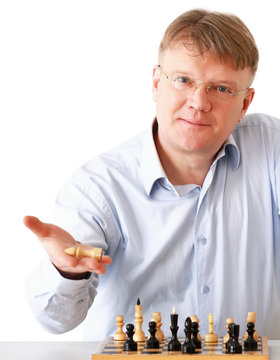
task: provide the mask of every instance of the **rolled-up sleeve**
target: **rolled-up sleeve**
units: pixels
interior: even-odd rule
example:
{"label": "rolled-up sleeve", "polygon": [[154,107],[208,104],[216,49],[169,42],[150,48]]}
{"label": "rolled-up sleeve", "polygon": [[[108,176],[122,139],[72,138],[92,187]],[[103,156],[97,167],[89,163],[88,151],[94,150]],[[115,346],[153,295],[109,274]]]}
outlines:
{"label": "rolled-up sleeve", "polygon": [[58,334],[66,332],[71,330],[80,324],[84,320],[97,292],[96,289],[98,285],[98,275],[92,274],[90,278],[86,280],[71,280],[63,278],[50,261],[47,258],[39,267],[34,270],[27,281],[26,292],[30,306],[35,317],[44,328],[49,332]]}

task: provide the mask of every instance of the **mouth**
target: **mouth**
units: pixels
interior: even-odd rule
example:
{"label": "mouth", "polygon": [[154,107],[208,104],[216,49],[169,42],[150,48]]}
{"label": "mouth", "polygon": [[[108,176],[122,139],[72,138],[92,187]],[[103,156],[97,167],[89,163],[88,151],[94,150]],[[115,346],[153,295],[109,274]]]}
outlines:
{"label": "mouth", "polygon": [[202,127],[209,126],[211,125],[207,124],[200,120],[188,119],[182,118],[178,118],[178,120],[183,122],[188,125],[191,126]]}

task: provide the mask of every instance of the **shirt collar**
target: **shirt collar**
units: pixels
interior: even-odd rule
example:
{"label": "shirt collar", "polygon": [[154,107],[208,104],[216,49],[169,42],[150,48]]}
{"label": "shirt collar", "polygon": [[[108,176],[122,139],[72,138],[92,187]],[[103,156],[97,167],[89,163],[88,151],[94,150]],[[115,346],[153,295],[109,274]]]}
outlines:
{"label": "shirt collar", "polygon": [[[145,135],[143,145],[140,162],[142,177],[145,190],[148,196],[150,195],[153,186],[156,181],[160,179],[164,179],[168,181],[167,176],[162,166],[159,158],[154,140],[154,133],[157,128],[156,118],[152,121],[152,125],[149,130]],[[238,168],[240,161],[240,153],[235,141],[232,135],[225,141],[225,142],[217,154],[213,163],[212,166],[222,157],[226,155],[228,156],[234,170]]]}
{"label": "shirt collar", "polygon": [[156,130],[157,126],[156,117],[153,122],[151,127],[144,137],[144,141],[142,151],[140,163],[143,181],[144,187],[147,195],[150,195],[153,185],[157,179],[167,179],[167,176],[161,164],[157,151],[153,135]]}
{"label": "shirt collar", "polygon": [[240,152],[238,147],[234,139],[233,135],[230,135],[221,148],[218,152],[213,163],[213,164],[217,162],[219,159],[225,155],[227,155],[232,165],[233,170],[235,170],[239,167],[240,161]]}

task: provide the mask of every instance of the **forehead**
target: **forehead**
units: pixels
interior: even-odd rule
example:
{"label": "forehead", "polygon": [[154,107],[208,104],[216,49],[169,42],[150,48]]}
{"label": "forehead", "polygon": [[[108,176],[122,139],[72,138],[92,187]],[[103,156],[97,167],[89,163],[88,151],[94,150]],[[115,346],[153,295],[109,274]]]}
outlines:
{"label": "forehead", "polygon": [[202,54],[199,54],[194,47],[188,46],[187,47],[181,42],[166,50],[162,56],[160,65],[164,68],[164,70],[170,74],[179,73],[185,73],[191,76],[195,79],[199,79],[205,81],[227,80],[231,81],[235,80],[240,86],[244,85],[246,87],[250,84],[251,72],[249,68],[241,69],[237,69],[232,59],[228,57],[224,62],[218,57],[207,51]]}

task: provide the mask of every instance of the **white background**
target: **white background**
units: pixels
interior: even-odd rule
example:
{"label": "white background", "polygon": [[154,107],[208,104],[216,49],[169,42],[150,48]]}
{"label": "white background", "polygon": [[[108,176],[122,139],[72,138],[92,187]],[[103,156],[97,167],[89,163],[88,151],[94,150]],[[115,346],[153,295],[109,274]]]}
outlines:
{"label": "white background", "polygon": [[48,335],[33,318],[26,302],[24,288],[27,275],[45,255],[38,241],[22,224],[23,215],[37,215],[43,221],[52,221],[54,199],[61,186],[76,168],[97,154],[118,144],[148,127],[156,112],[151,97],[151,83],[152,67],[157,61],[157,51],[159,43],[165,29],[173,19],[188,9],[199,7],[235,13],[243,19],[255,36],[261,55],[259,69],[255,82],[256,96],[249,112],[263,112],[280,117],[279,102],[279,56],[279,6],[277,1],[172,0],[123,1],[105,0],[98,1],[48,0],[21,1],[8,0],[0,2],[0,154],[0,228],[1,232],[0,263],[1,284],[0,303],[0,340],[82,340],[82,326],[64,335]]}

